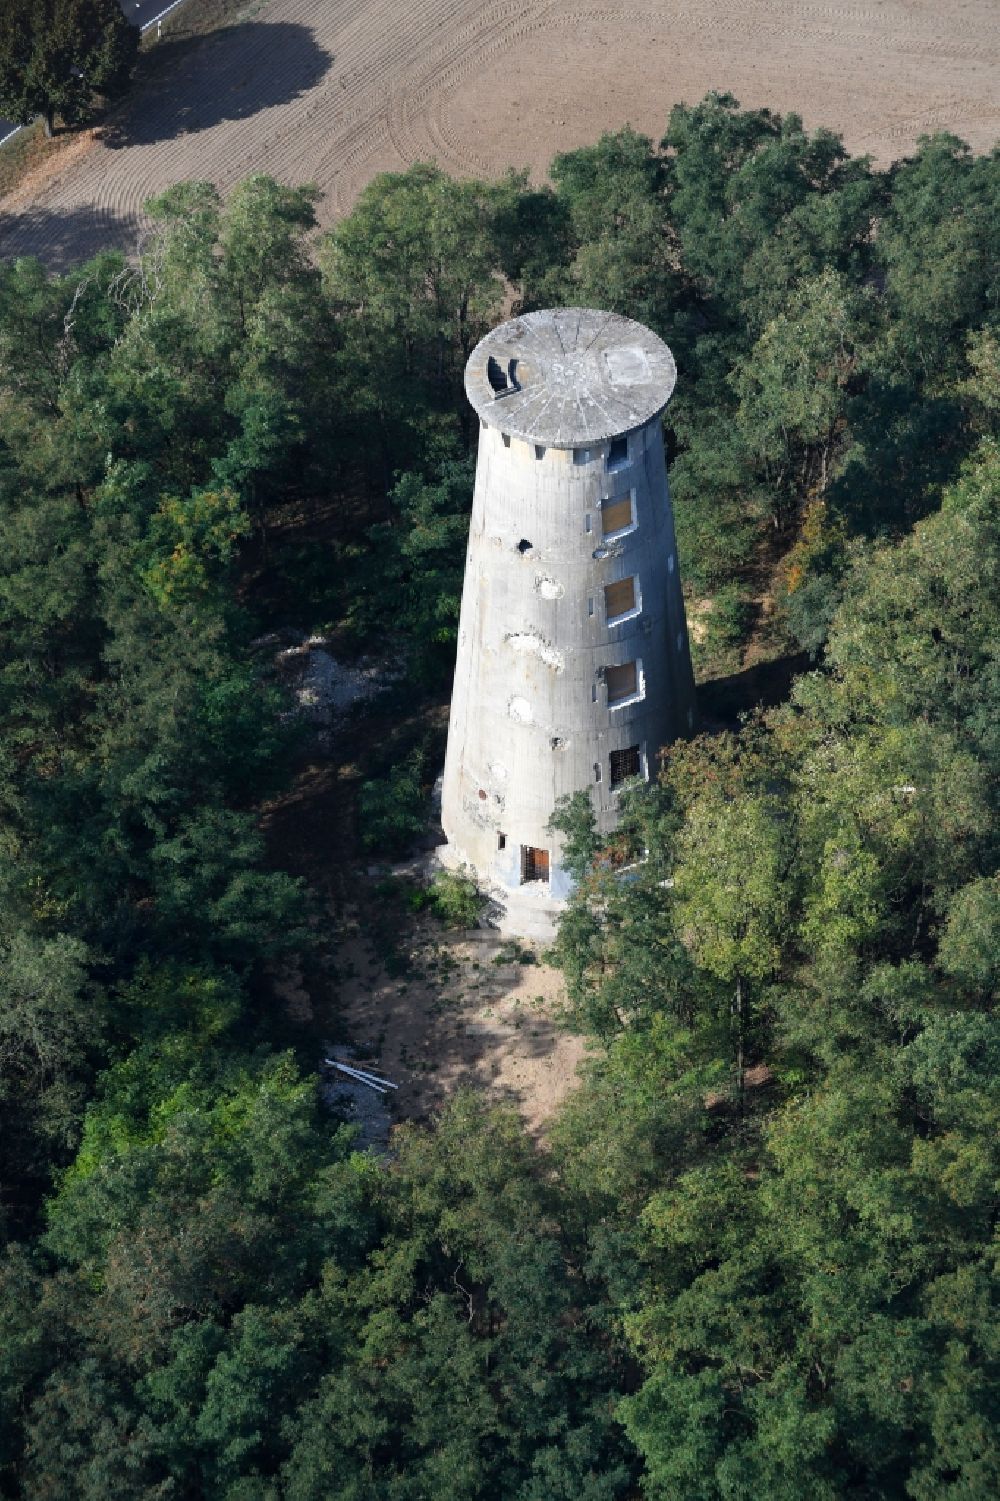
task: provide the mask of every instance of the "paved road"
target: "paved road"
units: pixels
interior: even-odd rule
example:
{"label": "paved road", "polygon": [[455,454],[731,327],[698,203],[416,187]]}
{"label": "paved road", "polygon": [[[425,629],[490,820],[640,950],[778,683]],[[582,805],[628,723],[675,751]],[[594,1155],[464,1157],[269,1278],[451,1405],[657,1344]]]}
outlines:
{"label": "paved road", "polygon": [[[159,17],[183,2],[183,0],[119,0],[122,11],[129,20],[144,29]],[[0,143],[10,135],[15,133],[19,127],[12,122],[0,119]]]}

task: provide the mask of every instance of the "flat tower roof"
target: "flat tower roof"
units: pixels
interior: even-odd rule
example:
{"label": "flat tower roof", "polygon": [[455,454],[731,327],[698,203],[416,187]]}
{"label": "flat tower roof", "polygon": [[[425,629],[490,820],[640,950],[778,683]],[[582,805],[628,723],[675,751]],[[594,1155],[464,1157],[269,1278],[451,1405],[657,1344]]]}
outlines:
{"label": "flat tower roof", "polygon": [[498,326],[480,341],[470,356],[465,371],[465,388],[471,404],[486,423],[525,441],[558,448],[580,448],[612,438],[642,425],[665,408],[676,382],[676,367],[670,350],[660,338],[638,322],[613,313],[585,308],[561,308],[528,313]]}

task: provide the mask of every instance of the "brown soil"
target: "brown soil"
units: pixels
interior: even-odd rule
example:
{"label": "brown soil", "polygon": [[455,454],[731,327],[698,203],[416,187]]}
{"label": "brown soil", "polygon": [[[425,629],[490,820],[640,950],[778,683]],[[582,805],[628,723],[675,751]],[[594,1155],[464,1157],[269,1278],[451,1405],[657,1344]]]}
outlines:
{"label": "brown soil", "polygon": [[386,966],[384,949],[366,916],[353,909],[342,916],[336,951],[343,1021],[360,1056],[378,1062],[383,1072],[401,1087],[393,1098],[394,1115],[401,1119],[424,1118],[458,1087],[472,1086],[516,1103],[528,1129],[537,1137],[573,1084],[586,1048],[582,1039],[564,1030],[558,1021],[566,996],[561,973],[542,962],[528,944],[513,945],[487,929],[452,934],[431,917],[409,920],[395,934],[392,974]]}
{"label": "brown soil", "polygon": [[483,1088],[494,1099],[515,1101],[529,1130],[537,1136],[573,1084],[585,1042],[559,1025],[566,996],[562,976],[528,945],[505,943],[495,931],[453,932],[429,915],[410,912],[400,889],[386,891],[359,846],[356,802],[359,785],[396,745],[441,730],[442,706],[430,701],[415,720],[388,714],[376,704],[352,719],[334,736],[328,757],[307,751],[289,790],[265,809],[263,826],[271,862],[309,884],[321,915],[314,921],[321,953],[274,976],[273,992],[290,1023],[351,1044],[357,1057],[376,1064],[401,1088],[391,1098],[394,1119],[424,1119],[461,1085]]}
{"label": "brown soil", "polygon": [[674,102],[694,102],[710,89],[729,90],[746,105],[798,111],[810,127],[826,125],[842,131],[849,146],[886,162],[908,151],[921,133],[947,127],[984,151],[1000,136],[1000,8],[991,0],[740,0],[608,0],[583,8],[573,0],[416,0],[405,7],[390,0],[259,0],[240,9],[241,23],[203,38],[184,35],[184,7],[165,25],[160,76],[141,90],[97,148],[62,170],[0,224],[0,254],[38,253],[55,265],[67,264],[107,242],[132,243],[148,196],[183,178],[208,178],[224,189],[255,170],[292,182],[316,181],[325,195],[319,214],[324,225],[345,211],[376,172],[431,158],[453,172],[495,175],[512,165],[542,176],[552,155],[628,123],[658,138]]}

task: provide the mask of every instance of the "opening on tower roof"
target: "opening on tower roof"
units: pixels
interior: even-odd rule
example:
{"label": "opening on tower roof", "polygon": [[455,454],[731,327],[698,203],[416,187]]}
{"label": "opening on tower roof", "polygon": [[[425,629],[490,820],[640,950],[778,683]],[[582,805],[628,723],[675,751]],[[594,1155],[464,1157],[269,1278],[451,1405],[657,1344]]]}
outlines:
{"label": "opening on tower roof", "polygon": [[492,389],[498,393],[505,391],[509,388],[508,375],[497,359],[491,355],[488,360],[487,367],[487,376]]}

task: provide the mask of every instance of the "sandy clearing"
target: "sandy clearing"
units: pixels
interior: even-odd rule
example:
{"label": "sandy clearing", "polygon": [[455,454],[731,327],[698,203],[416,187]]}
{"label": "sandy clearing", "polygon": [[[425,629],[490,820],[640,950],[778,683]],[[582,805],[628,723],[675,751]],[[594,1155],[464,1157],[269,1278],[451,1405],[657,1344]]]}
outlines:
{"label": "sandy clearing", "polygon": [[509,166],[526,167],[539,178],[554,152],[592,141],[600,131],[629,123],[657,138],[675,101],[695,102],[710,88],[730,90],[746,105],[799,111],[809,126],[827,125],[842,131],[849,147],[885,162],[909,150],[921,132],[948,127],[983,151],[1000,138],[1000,7],[995,0],[826,0],[606,0],[593,6],[566,0],[264,0],[240,26],[193,44],[178,43],[169,82],[145,93],[114,132],[59,165],[28,202],[5,205],[0,218],[0,255],[38,253],[55,266],[67,265],[107,243],[133,243],[144,199],[180,179],[206,177],[225,189],[250,172],[264,171],[290,182],[316,181],[324,192],[320,218],[326,225],[347,209],[374,173],[430,158],[456,173],[498,174]]}
{"label": "sandy clearing", "polygon": [[[338,1011],[359,1058],[377,1061],[382,1072],[400,1085],[392,1101],[394,1119],[421,1119],[438,1108],[458,1087],[476,1087],[495,1100],[514,1101],[528,1129],[536,1138],[576,1082],[576,1071],[587,1050],[584,1040],[559,1026],[559,1014],[566,1001],[562,974],[540,961],[530,945],[505,942],[493,931],[451,934],[430,916],[406,920],[396,942],[406,959],[388,970],[368,924],[355,908],[333,913],[337,924]],[[518,953],[534,955],[534,962],[519,962]]]}

